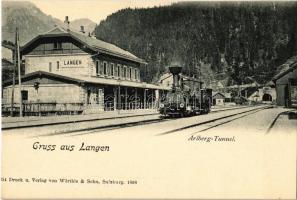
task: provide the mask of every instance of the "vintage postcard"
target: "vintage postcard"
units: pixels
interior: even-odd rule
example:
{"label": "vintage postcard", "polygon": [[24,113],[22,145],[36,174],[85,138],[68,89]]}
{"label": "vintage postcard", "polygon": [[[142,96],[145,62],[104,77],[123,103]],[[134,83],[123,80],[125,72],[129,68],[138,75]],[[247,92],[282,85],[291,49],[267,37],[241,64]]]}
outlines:
{"label": "vintage postcard", "polygon": [[155,0],[150,1],[110,0],[37,0],[17,1],[1,1],[2,82],[1,93],[2,135],[1,198],[7,199],[180,199],[296,199],[297,120],[297,1],[291,1],[197,1]]}

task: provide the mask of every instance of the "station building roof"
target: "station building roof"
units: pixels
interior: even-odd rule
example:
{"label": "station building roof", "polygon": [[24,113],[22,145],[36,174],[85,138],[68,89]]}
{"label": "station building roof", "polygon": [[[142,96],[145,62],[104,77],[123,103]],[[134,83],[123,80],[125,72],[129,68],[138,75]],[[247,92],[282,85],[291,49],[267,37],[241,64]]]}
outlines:
{"label": "station building roof", "polygon": [[232,98],[231,93],[222,93],[225,97],[226,98]]}
{"label": "station building roof", "polygon": [[[21,79],[22,81],[27,80],[33,79],[39,77],[37,78],[44,77],[49,77],[55,79],[63,80],[69,82],[69,81],[75,83],[86,83],[93,84],[108,85],[119,86],[130,87],[148,89],[153,89],[168,90],[172,89],[170,87],[166,87],[162,85],[148,84],[150,83],[141,82],[137,82],[125,80],[121,80],[102,78],[97,77],[79,76],[70,76],[72,77],[57,74],[43,71],[37,71],[22,76]],[[12,84],[12,80],[8,80],[3,83],[3,87],[8,86]],[[18,82],[18,77],[16,77],[16,82]]]}
{"label": "station building roof", "polygon": [[235,85],[227,86],[226,88],[230,89],[243,88],[247,88],[260,87],[261,85],[256,83],[253,83],[249,84]]}
{"label": "station building roof", "polygon": [[225,95],[224,94],[220,92],[216,92],[212,91],[212,97],[215,98],[213,97],[218,98],[225,98]]}
{"label": "station building roof", "polygon": [[295,56],[294,56],[287,60],[285,63],[278,67],[279,69],[278,68],[278,73],[274,76],[272,80],[275,81],[276,81],[284,76],[290,72],[297,68],[297,55]]}
{"label": "station building roof", "polygon": [[144,60],[139,58],[133,54],[113,44],[102,41],[86,34],[85,34],[71,30],[66,30],[63,28],[58,26],[53,29],[45,33],[39,35],[28,42],[21,48],[21,51],[23,51],[36,41],[41,38],[50,37],[59,37],[66,36],[70,37],[86,46],[88,48],[96,52],[99,52],[111,55],[129,60],[133,61],[138,63],[147,64]]}

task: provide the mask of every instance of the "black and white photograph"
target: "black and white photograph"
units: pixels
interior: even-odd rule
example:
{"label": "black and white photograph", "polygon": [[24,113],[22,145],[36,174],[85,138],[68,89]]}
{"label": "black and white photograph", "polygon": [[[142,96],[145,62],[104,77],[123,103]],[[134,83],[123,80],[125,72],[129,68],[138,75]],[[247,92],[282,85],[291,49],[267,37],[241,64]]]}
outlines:
{"label": "black and white photograph", "polygon": [[297,199],[297,188],[297,1],[232,1],[136,0],[1,0],[2,45],[1,116],[1,198],[6,199],[223,199]]}

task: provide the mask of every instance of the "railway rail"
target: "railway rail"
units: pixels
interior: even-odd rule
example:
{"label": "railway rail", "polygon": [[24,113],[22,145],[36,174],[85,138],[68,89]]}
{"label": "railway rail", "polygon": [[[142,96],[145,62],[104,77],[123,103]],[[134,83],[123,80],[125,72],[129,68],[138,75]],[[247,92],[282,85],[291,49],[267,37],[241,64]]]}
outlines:
{"label": "railway rail", "polygon": [[[162,123],[166,122],[181,119],[179,118],[157,118],[159,119],[154,119],[135,121],[133,122],[123,123],[104,125],[94,126],[92,127],[80,128],[73,130],[63,130],[52,133],[41,135],[44,136],[67,135],[71,136],[75,136],[94,133],[104,132],[118,129],[125,128],[142,125],[146,125],[156,123]],[[260,111],[264,109],[270,108],[273,106],[262,106],[260,107],[255,107],[251,108],[253,109],[240,111],[235,113],[226,115],[222,117],[217,117],[210,120],[206,120],[201,122],[192,124],[187,126],[183,126],[177,129],[170,130],[159,134],[157,135],[165,135],[171,133],[177,132],[188,129],[200,126],[200,125],[209,124],[214,122],[218,122],[215,124],[210,125],[213,127],[213,128],[243,117]],[[227,110],[221,110],[223,111],[218,111],[214,113],[223,112]],[[240,109],[246,109],[246,107],[242,108]],[[237,109],[233,109],[233,110],[237,110],[238,108]],[[232,109],[228,109],[229,111]]]}
{"label": "railway rail", "polygon": [[193,134],[206,131],[210,129],[215,128],[217,127],[233,121],[244,117],[255,113],[261,111],[261,110],[271,108],[271,106],[266,106],[268,107],[263,107],[250,110],[237,113],[214,119],[197,123],[186,126],[161,133],[158,135],[164,135],[182,131],[187,130],[192,128],[196,128],[202,125],[209,124],[210,124],[210,126],[206,128],[202,128],[202,129],[198,131],[196,130],[189,134]]}
{"label": "railway rail", "polygon": [[[146,113],[146,114],[126,115],[121,116],[111,117],[98,118],[98,117],[87,119],[64,120],[55,122],[47,122],[50,120],[34,119],[26,122],[25,120],[21,120],[2,123],[2,130],[20,129],[27,128],[37,127],[50,126],[68,124],[86,122],[91,122],[98,121],[115,119],[130,118],[134,117],[151,116],[158,116],[161,114],[157,113]],[[219,112],[223,111],[240,109],[248,107],[249,106],[243,106],[241,107],[229,108],[225,108],[217,110],[211,111],[211,113]],[[24,123],[23,125],[19,125],[19,123]],[[145,120],[141,121],[139,122],[145,122]]]}
{"label": "railway rail", "polygon": [[[127,116],[126,115],[122,116],[112,117],[96,118],[86,119],[70,120],[66,121],[50,122],[43,122],[35,124],[34,123],[40,121],[40,119],[38,120],[39,119],[32,120],[28,122],[29,124],[21,125],[17,125],[18,123],[23,122],[27,122],[25,121],[9,122],[5,122],[5,124],[2,124],[2,130],[20,129],[27,128],[37,127],[48,126],[61,125],[65,124],[69,124],[85,122],[100,121],[105,120],[118,119],[130,117],[137,117],[153,115],[160,115],[157,113],[154,113],[150,114],[142,114]],[[30,124],[32,121],[33,123],[34,124]]]}
{"label": "railway rail", "polygon": [[[212,112],[206,115],[202,115],[184,118],[161,118],[159,114],[141,115],[127,117],[127,116],[119,118],[110,118],[100,119],[84,120],[80,122],[76,122],[60,123],[55,126],[50,125],[41,127],[36,127],[31,131],[30,127],[9,129],[4,132],[26,135],[26,137],[42,137],[62,135],[71,137],[74,136],[78,136],[88,134],[102,133],[114,130],[126,128],[153,124],[158,122],[160,125],[160,132],[154,134],[159,136],[186,131],[186,134],[194,134],[214,128],[255,113],[265,109],[272,108],[271,104],[266,106],[240,107]],[[180,120],[177,127],[168,125],[166,122],[170,123],[176,120]],[[273,126],[273,122],[269,128],[270,130]],[[142,116],[146,116],[146,118],[141,118]]]}

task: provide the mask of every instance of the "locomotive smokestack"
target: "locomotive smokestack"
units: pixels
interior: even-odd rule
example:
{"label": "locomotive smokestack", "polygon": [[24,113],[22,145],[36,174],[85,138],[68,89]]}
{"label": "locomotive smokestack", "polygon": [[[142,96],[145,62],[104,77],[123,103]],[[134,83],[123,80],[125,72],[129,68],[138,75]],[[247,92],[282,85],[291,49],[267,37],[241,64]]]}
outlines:
{"label": "locomotive smokestack", "polygon": [[179,83],[180,79],[180,75],[179,74],[181,73],[182,69],[182,67],[180,63],[178,62],[173,62],[169,68],[169,71],[172,73],[173,77],[173,89],[179,88],[180,87]]}

